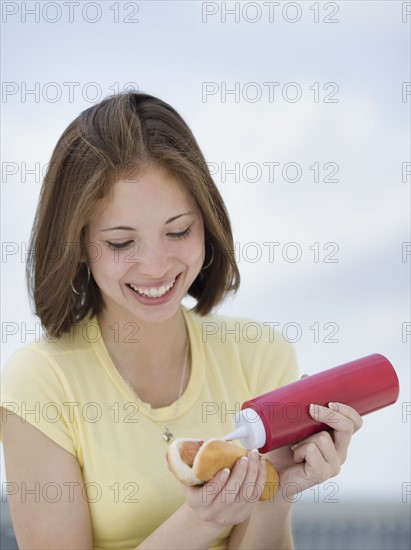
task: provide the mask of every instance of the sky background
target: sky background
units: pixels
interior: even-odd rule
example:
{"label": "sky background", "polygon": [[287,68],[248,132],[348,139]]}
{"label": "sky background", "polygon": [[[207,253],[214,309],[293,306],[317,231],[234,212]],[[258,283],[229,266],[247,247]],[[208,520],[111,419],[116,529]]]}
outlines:
{"label": "sky background", "polygon": [[[176,108],[190,126],[210,166],[231,217],[242,284],[236,296],[225,301],[217,312],[274,323],[295,346],[301,373],[311,374],[374,353],[382,353],[395,365],[402,390],[397,404],[366,417],[363,428],[352,440],[348,460],[333,484],[339,501],[374,500],[404,502],[404,493],[410,485],[410,299],[408,282],[411,260],[409,225],[410,163],[410,112],[411,96],[410,73],[410,3],[393,1],[291,2],[105,2],[2,2],[2,264],[2,365],[14,350],[40,333],[40,324],[30,311],[24,275],[27,244],[41,185],[41,174],[61,133],[79,113],[110,94],[132,87],[162,98]],[[302,499],[314,501],[316,492],[307,490]],[[321,485],[320,498],[331,492]]]}

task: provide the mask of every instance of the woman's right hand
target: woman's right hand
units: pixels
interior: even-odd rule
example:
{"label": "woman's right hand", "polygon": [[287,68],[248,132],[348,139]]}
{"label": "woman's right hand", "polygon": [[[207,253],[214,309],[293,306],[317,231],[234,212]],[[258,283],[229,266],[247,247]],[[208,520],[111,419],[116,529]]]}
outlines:
{"label": "woman's right hand", "polygon": [[258,451],[250,451],[247,456],[237,461],[232,471],[225,469],[217,473],[211,480],[201,487],[189,487],[183,484],[182,486],[187,505],[195,511],[200,520],[208,522],[213,522],[220,525],[233,525],[245,521],[251,514],[256,503],[259,499],[263,490],[267,474],[266,459],[259,456]]}

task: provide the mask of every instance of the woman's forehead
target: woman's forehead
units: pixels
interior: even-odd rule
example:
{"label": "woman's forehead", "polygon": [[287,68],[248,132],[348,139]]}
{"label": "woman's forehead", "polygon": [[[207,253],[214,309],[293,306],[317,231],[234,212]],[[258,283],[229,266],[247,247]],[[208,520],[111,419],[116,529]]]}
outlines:
{"label": "woman's forehead", "polygon": [[104,206],[96,211],[92,221],[102,223],[120,215],[126,215],[132,217],[138,216],[144,218],[149,216],[153,217],[166,218],[165,221],[172,217],[189,211],[195,214],[199,214],[199,209],[195,200],[185,187],[183,183],[172,174],[165,170],[154,168],[120,179],[113,184],[109,194],[104,201]]}

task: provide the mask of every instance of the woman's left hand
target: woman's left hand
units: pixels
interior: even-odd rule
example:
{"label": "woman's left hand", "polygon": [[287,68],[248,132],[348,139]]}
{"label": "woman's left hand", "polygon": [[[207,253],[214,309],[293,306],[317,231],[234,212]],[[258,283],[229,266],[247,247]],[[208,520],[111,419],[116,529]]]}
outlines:
{"label": "woman's left hand", "polygon": [[352,435],[361,428],[363,422],[361,416],[350,406],[338,402],[327,407],[315,405],[310,410],[310,414],[316,421],[326,424],[332,428],[331,432],[321,431],[291,446],[286,446],[270,452],[266,456],[278,471],[280,479],[280,489],[287,498],[291,497],[298,493],[315,485],[323,482],[339,473],[342,465],[346,460],[348,448]]}

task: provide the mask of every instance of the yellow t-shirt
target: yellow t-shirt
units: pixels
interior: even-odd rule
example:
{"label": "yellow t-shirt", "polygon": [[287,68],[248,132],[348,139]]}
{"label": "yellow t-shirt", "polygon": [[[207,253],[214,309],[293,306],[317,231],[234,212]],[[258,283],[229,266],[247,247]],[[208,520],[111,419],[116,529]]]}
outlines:
{"label": "yellow t-shirt", "polygon": [[[202,317],[181,306],[189,334],[192,364],[191,378],[179,402],[176,416],[176,404],[156,409],[140,401],[113,364],[101,335],[96,317],[90,317],[77,324],[73,330],[54,342],[42,338],[15,351],[5,364],[2,375],[2,406],[21,416],[78,459],[87,489],[85,494],[91,513],[94,549],[130,550],[135,548],[181,506],[184,500],[180,484],[168,470],[165,456],[167,445],[162,436],[167,424],[175,437],[191,437],[205,439],[222,436],[233,429],[234,415],[244,401],[291,382],[297,378],[295,355],[292,347],[270,325],[248,319],[213,315]],[[211,548],[225,550],[231,529],[227,529]]]}

